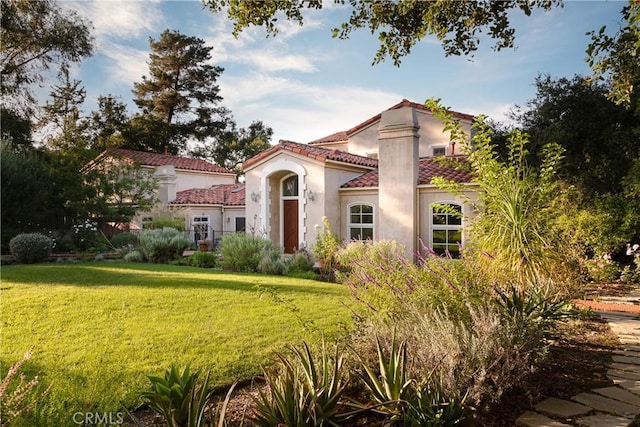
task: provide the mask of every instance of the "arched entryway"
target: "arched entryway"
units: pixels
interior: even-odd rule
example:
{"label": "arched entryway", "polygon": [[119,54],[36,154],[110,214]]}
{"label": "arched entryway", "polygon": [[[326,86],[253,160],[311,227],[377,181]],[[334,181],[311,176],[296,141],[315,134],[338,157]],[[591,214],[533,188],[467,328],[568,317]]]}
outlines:
{"label": "arched entryway", "polygon": [[281,214],[282,245],[285,253],[293,253],[298,249],[299,243],[299,183],[297,174],[292,174],[283,178],[281,182]]}
{"label": "arched entryway", "polygon": [[285,253],[292,253],[300,249],[306,240],[305,213],[305,196],[307,171],[302,165],[289,159],[279,159],[265,166],[261,173],[260,192],[264,197],[260,199],[261,219],[261,226],[271,240],[281,246]]}

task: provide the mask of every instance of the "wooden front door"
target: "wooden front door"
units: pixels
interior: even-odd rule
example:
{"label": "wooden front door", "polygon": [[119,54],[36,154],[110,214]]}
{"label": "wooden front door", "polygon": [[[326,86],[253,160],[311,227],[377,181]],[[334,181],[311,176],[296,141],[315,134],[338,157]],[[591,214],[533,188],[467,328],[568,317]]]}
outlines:
{"label": "wooden front door", "polygon": [[294,253],[298,248],[299,241],[298,238],[298,200],[283,200],[283,235],[284,253]]}

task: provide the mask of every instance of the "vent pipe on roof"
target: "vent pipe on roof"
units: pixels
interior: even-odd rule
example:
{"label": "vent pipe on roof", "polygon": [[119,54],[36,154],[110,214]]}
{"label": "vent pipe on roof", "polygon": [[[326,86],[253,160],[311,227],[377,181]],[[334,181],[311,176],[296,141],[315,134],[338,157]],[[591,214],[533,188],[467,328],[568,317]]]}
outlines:
{"label": "vent pipe on roof", "polygon": [[168,155],[168,145],[165,145],[164,148],[164,155]]}

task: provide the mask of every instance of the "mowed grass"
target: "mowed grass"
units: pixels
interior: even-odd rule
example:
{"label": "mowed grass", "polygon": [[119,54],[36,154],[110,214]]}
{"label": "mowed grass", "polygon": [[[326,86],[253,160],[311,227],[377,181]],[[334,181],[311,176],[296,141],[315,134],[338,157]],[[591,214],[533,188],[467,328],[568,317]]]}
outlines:
{"label": "mowed grass", "polygon": [[[321,334],[331,336],[350,323],[347,289],[339,285],[295,278],[227,273],[188,267],[104,262],[100,263],[19,265],[3,267],[1,272],[2,346],[0,353],[3,373],[33,345],[33,359],[25,366],[30,373],[39,372],[42,383],[53,386],[47,400],[46,418],[53,425],[72,425],[72,415],[78,411],[116,411],[137,405],[136,395],[150,386],[146,375],[160,375],[173,363],[212,370],[212,379],[216,385],[223,385],[258,374],[261,366],[272,362],[274,351],[283,350],[288,343],[317,340]],[[259,291],[260,287],[272,290],[266,293]]]}

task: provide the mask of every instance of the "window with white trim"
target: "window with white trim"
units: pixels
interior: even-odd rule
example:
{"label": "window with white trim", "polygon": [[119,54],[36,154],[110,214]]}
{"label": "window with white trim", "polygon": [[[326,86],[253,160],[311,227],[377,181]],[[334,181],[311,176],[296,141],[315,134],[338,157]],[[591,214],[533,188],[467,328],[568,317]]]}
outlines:
{"label": "window with white trim", "polygon": [[193,238],[195,242],[204,240],[208,240],[210,237],[209,216],[195,216],[192,218]]}
{"label": "window with white trim", "polygon": [[445,156],[446,154],[446,146],[434,146],[436,147],[432,147],[432,154],[434,157],[437,156]]}
{"label": "window with white trim", "polygon": [[437,254],[444,255],[448,251],[453,258],[460,258],[460,250],[462,243],[462,232],[463,228],[462,219],[462,206],[454,203],[436,203],[431,206],[431,247]]}
{"label": "window with white trim", "polygon": [[349,206],[348,236],[350,240],[374,240],[374,220],[373,205],[364,203],[360,204],[353,204]]}

